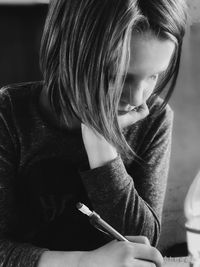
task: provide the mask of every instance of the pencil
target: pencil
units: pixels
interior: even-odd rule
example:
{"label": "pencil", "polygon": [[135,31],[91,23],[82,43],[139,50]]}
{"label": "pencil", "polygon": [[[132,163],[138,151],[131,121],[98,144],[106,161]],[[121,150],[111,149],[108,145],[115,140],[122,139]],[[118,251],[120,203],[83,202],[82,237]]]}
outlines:
{"label": "pencil", "polygon": [[79,211],[80,211],[89,217],[92,224],[94,224],[100,227],[99,231],[101,229],[105,231],[115,239],[119,241],[127,241],[129,242],[126,238],[117,231],[100,217],[96,212],[92,211],[85,205],[79,202],[76,206]]}

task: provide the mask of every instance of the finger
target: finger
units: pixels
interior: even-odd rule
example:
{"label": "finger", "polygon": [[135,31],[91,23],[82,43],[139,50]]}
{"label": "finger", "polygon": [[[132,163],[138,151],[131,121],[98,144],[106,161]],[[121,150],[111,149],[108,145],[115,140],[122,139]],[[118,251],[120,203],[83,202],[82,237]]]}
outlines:
{"label": "finger", "polygon": [[122,128],[126,127],[135,123],[140,120],[144,118],[149,114],[149,110],[147,104],[145,103],[136,109],[134,109],[127,113],[123,115],[118,116],[118,120],[119,124],[121,127]]}
{"label": "finger", "polygon": [[138,267],[156,267],[155,263],[148,261],[141,260],[137,259],[133,259],[133,265],[131,266]]}
{"label": "finger", "polygon": [[145,244],[149,246],[150,246],[150,242],[148,238],[145,236],[126,236],[127,239],[131,242]]}
{"label": "finger", "polygon": [[149,261],[154,263],[157,267],[161,267],[163,263],[163,258],[160,252],[155,248],[151,246],[148,246],[143,244],[135,243],[131,243],[131,242],[128,244],[132,245],[133,249],[133,257],[137,259]]}

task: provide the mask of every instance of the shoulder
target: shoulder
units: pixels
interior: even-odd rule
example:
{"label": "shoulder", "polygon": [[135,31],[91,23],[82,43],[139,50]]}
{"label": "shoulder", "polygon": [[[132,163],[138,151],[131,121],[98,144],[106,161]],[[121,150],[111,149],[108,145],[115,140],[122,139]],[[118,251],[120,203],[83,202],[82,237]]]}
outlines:
{"label": "shoulder", "polygon": [[33,112],[34,106],[34,98],[37,95],[42,83],[40,82],[31,82],[27,83],[13,84],[5,86],[0,89],[0,122],[1,126],[0,127],[6,129],[13,135],[17,136],[17,129],[22,125],[26,125],[27,121],[30,121]]}
{"label": "shoulder", "polygon": [[148,103],[149,111],[149,115],[142,120],[130,126],[125,129],[124,134],[126,139],[128,143],[134,151],[138,154],[143,153],[146,149],[151,144],[156,140],[166,140],[171,138],[171,136],[173,125],[173,110],[168,103],[163,109],[161,109],[163,102],[162,98],[158,97],[151,101],[151,103]]}
{"label": "shoulder", "polygon": [[12,103],[12,99],[13,101],[16,99],[23,99],[21,98],[32,96],[32,95],[35,89],[35,93],[37,90],[37,88],[41,87],[43,83],[41,82],[27,82],[25,83],[19,83],[7,85],[1,88],[0,89],[0,98],[1,104],[2,102],[10,100]]}
{"label": "shoulder", "polygon": [[151,103],[147,104],[149,105],[149,114],[144,120],[144,121],[140,123],[143,124],[143,129],[145,129],[145,134],[146,138],[151,139],[157,138],[161,138],[161,136],[165,139],[171,138],[171,136],[173,125],[174,112],[173,111],[169,104],[167,104],[163,106],[163,99],[159,97],[154,98],[156,99],[151,100]]}
{"label": "shoulder", "polygon": [[30,82],[26,83],[21,83],[13,84],[5,86],[0,89],[0,110],[1,114],[9,114],[15,117],[18,113],[25,112],[26,109],[30,109],[30,103],[34,103],[33,102],[34,96],[35,98],[38,93],[38,89],[39,91],[42,86],[42,82]]}
{"label": "shoulder", "polygon": [[163,109],[162,106],[164,102],[164,100],[160,97],[155,97],[149,104],[149,115],[147,118],[147,120],[151,121],[152,123],[159,122],[161,123],[159,124],[169,125],[167,124],[171,125],[173,123],[174,113],[170,105],[168,104],[165,105]]}
{"label": "shoulder", "polygon": [[171,128],[173,124],[173,121],[174,113],[172,109],[169,104],[167,104],[162,108],[163,103],[163,99],[159,97],[157,97],[153,99],[152,98],[151,102],[147,103],[149,108],[149,115],[145,118],[142,120],[130,126],[125,130],[127,130],[133,134],[138,134],[141,138],[141,136],[146,135],[147,132],[155,132],[159,130],[157,129],[164,128]]}

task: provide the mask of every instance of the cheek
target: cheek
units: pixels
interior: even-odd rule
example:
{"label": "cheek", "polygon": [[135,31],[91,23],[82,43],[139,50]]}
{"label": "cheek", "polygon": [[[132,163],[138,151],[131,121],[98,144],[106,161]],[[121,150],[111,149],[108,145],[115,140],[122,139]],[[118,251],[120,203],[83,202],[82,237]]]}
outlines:
{"label": "cheek", "polygon": [[126,99],[130,97],[130,86],[129,86],[125,84],[122,90],[121,98],[122,98]]}
{"label": "cheek", "polygon": [[157,80],[156,81],[150,82],[147,87],[148,88],[144,91],[144,95],[143,96],[145,101],[150,97],[154,90],[156,86]]}

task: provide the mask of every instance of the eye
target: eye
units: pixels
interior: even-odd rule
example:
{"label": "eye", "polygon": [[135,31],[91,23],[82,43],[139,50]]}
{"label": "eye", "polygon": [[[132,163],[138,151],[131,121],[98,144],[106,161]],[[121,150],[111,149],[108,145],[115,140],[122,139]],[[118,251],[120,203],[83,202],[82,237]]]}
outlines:
{"label": "eye", "polygon": [[158,75],[159,74],[155,74],[153,76],[152,74],[149,78],[150,80],[154,80],[153,81],[157,79]]}

